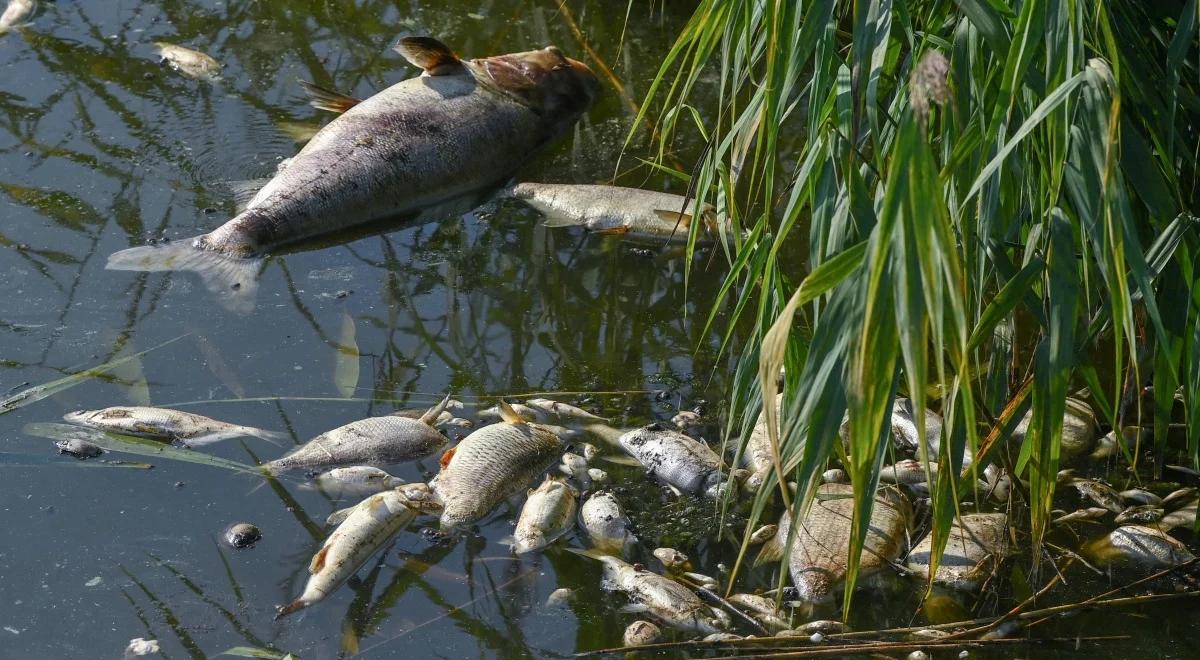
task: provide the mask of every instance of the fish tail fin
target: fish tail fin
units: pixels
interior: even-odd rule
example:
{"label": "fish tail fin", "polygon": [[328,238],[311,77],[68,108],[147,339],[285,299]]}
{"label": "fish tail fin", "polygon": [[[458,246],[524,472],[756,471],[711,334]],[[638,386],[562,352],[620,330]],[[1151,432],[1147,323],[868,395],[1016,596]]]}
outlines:
{"label": "fish tail fin", "polygon": [[281,447],[285,446],[284,442],[288,437],[286,433],[266,430],[254,427],[245,426],[240,428],[244,434],[262,439],[275,445]]}
{"label": "fish tail fin", "polygon": [[307,607],[310,604],[301,599],[297,599],[286,605],[279,608],[277,613],[273,619],[273,621],[278,621],[285,617],[286,617]]}
{"label": "fish tail fin", "polygon": [[262,260],[233,257],[193,246],[194,239],[186,239],[164,244],[134,247],[119,251],[109,256],[106,269],[113,270],[150,272],[171,271],[194,271],[210,291],[216,295],[220,304],[231,311],[239,313],[248,313],[254,309],[258,285],[257,274]]}
{"label": "fish tail fin", "polygon": [[432,425],[446,408],[451,398],[451,394],[449,391],[444,398],[420,417],[420,421],[430,425]]}
{"label": "fish tail fin", "polygon": [[574,554],[596,560],[600,560],[606,557],[613,556],[609,553],[607,553],[595,548],[586,549],[574,548],[568,548],[566,550]]}

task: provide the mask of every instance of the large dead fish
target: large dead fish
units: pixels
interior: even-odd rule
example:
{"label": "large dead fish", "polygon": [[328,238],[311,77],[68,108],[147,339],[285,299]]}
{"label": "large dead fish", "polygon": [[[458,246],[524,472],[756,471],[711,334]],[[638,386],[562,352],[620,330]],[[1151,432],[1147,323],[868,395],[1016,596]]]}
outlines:
{"label": "large dead fish", "polygon": [[638,541],[630,530],[631,524],[615,495],[607,491],[600,491],[594,493],[584,501],[579,514],[580,524],[594,548],[599,552],[626,557]]}
{"label": "large dead fish", "polygon": [[201,446],[236,437],[253,436],[278,444],[285,434],[247,426],[232,424],[192,413],[170,409],[139,406],[118,406],[95,410],[83,410],[64,414],[63,419],[69,423],[103,431],[175,442],[188,446]]}
{"label": "large dead fish", "polygon": [[[518,183],[506,192],[546,215],[545,225],[550,227],[581,226],[593,233],[623,236],[627,238],[687,242],[695,213],[696,200],[668,193],[616,186],[532,183]],[[701,225],[698,242],[702,244],[710,243],[718,235],[715,210],[706,203],[699,213]]]}
{"label": "large dead fish", "polygon": [[537,476],[559,461],[564,449],[561,439],[554,433],[539,425],[525,422],[507,404],[501,403],[505,421],[480,428],[469,435],[442,457],[442,469],[432,484],[444,507],[440,523],[443,529],[456,529],[473,523],[487,515],[501,502],[524,489]]}
{"label": "large dead fish", "polygon": [[35,12],[37,8],[37,2],[34,0],[10,0],[4,11],[0,16],[0,35],[10,30],[28,25],[28,20]]}
{"label": "large dead fish", "polygon": [[651,475],[684,493],[693,494],[711,494],[714,488],[720,484],[720,458],[705,445],[683,434],[655,423],[623,434],[618,441],[622,448],[641,463]]}
{"label": "large dead fish", "polygon": [[[976,591],[1008,552],[1007,515],[1002,513],[963,514],[951,527],[945,549],[933,578],[934,583],[953,589],[964,591]],[[929,579],[934,536],[930,533],[911,550],[906,562],[907,566],[914,574],[923,579]]]}
{"label": "large dead fish", "polygon": [[[820,602],[828,599],[843,586],[849,559],[849,548],[854,504],[852,487],[844,484],[823,484],[795,535],[789,559],[790,572],[801,601]],[[912,516],[911,507],[905,498],[892,487],[884,487],[877,492],[860,561],[860,577],[868,577],[902,555],[908,527]],[[777,537],[786,539],[787,531],[781,524]]]}
{"label": "large dead fish", "polygon": [[548,478],[537,489],[530,491],[519,517],[512,541],[512,546],[515,554],[523,554],[544,548],[572,529],[577,508],[577,494],[573,488],[560,479]]}
{"label": "large dead fish", "polygon": [[428,455],[446,444],[446,437],[430,424],[442,413],[443,401],[418,419],[394,416],[373,417],[355,421],[319,435],[285,456],[264,464],[264,468],[273,475],[292,470],[355,465],[378,466],[392,465],[418,459]]}
{"label": "large dead fish", "polygon": [[428,37],[403,38],[396,49],[411,63],[424,69],[422,76],[402,81],[362,101],[318,88],[317,106],[343,113],[323,128],[250,200],[244,211],[212,232],[189,240],[127,249],[109,256],[108,269],[142,271],[195,270],[226,306],[243,312],[253,308],[258,262],[253,259],[281,245],[385,217],[414,212],[499,185],[544,146],[570,126],[590,107],[599,85],[590,69],[553,48],[461,61],[446,45]]}
{"label": "large dead fish", "polygon": [[[310,576],[300,597],[278,611],[276,620],[307,607],[323,599],[339,587],[391,538],[414,521],[421,511],[430,511],[429,499],[410,498],[402,488],[374,495],[354,507],[313,557],[309,566]],[[425,484],[412,484],[417,488]]]}
{"label": "large dead fish", "polygon": [[1102,564],[1146,570],[1170,567],[1192,560],[1194,556],[1184,544],[1170,535],[1164,530],[1156,526],[1126,525],[1117,528],[1108,534],[1085,545],[1084,553]]}
{"label": "large dead fish", "polygon": [[728,615],[705,604],[692,590],[676,581],[627,562],[617,557],[593,551],[571,550],[577,554],[588,556],[601,562],[603,569],[603,589],[624,592],[630,599],[630,604],[621,609],[626,612],[644,613],[674,628],[704,635],[720,632],[728,627]]}

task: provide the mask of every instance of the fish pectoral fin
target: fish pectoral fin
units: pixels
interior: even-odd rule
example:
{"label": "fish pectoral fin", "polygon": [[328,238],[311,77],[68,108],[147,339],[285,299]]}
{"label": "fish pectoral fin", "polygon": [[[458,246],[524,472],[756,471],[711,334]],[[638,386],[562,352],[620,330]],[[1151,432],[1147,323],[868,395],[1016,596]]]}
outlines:
{"label": "fish pectoral fin", "polygon": [[583,224],[585,220],[564,214],[556,213],[546,215],[543,221],[543,225],[550,228],[568,227],[579,226]]}
{"label": "fish pectoral fin", "polygon": [[327,554],[330,548],[330,544],[326,544],[315,554],[310,562],[309,568],[310,574],[317,575],[324,567]]}
{"label": "fish pectoral fin", "polygon": [[447,75],[453,75],[463,69],[462,61],[443,43],[431,37],[405,37],[393,48],[410,63],[421,68],[430,76]]}
{"label": "fish pectoral fin", "polygon": [[362,101],[360,99],[299,79],[299,84],[309,98],[309,104],[314,108],[342,114]]}
{"label": "fish pectoral fin", "polygon": [[640,603],[630,603],[618,608],[618,613],[629,614],[634,614],[646,612],[649,609],[647,605]]}
{"label": "fish pectoral fin", "polygon": [[592,233],[600,235],[626,235],[630,230],[629,226],[624,225],[615,226],[593,230]]}
{"label": "fish pectoral fin", "polygon": [[675,211],[671,211],[659,209],[655,209],[654,212],[657,217],[667,223],[684,228],[689,228],[692,220],[692,215]]}

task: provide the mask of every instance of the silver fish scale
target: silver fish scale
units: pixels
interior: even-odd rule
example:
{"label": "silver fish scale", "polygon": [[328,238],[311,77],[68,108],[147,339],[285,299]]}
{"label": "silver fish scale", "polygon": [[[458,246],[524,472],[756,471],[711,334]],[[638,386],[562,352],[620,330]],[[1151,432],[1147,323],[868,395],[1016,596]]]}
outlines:
{"label": "silver fish scale", "polygon": [[613,554],[622,554],[628,544],[634,540],[629,529],[630,521],[624,514],[616,497],[608,492],[601,491],[593,494],[581,505],[580,516],[582,527],[589,537],[593,546],[601,551]]}
{"label": "silver fish scale", "polygon": [[703,492],[719,479],[720,458],[705,445],[681,433],[652,426],[628,432],[617,440],[623,448],[643,465],[652,475],[685,492],[695,494]]}
{"label": "silver fish scale", "polygon": [[443,528],[452,528],[473,523],[488,514],[502,501],[525,488],[533,478],[544,472],[560,459],[564,446],[555,434],[534,424],[501,423],[484,427],[467,436],[455,449],[455,453],[436,478],[435,489],[445,505],[441,521]]}
{"label": "silver fish scale", "polygon": [[112,431],[129,435],[174,439],[189,439],[243,427],[196,414],[172,409],[137,406],[112,407],[91,411],[80,411],[63,416],[68,421],[104,431]]}
{"label": "silver fish scale", "polygon": [[[545,214],[567,219],[591,231],[599,231],[623,229],[633,236],[672,238],[685,241],[689,234],[689,225],[665,220],[657,215],[656,210],[693,215],[695,200],[672,194],[649,190],[613,186],[593,185],[522,183],[514,187],[512,194]],[[701,231],[701,242],[707,242],[706,232]]]}
{"label": "silver fish scale", "polygon": [[446,437],[424,422],[404,417],[386,416],[358,420],[320,435],[283,457],[267,464],[270,470],[274,471],[358,464],[372,466],[390,465],[417,459],[428,455],[446,442]]}
{"label": "silver fish scale", "polygon": [[707,634],[719,631],[711,621],[711,611],[690,589],[670,579],[646,570],[637,570],[634,566],[614,557],[603,557],[604,573],[609,588],[624,591],[632,601],[646,607],[648,614],[671,626]]}

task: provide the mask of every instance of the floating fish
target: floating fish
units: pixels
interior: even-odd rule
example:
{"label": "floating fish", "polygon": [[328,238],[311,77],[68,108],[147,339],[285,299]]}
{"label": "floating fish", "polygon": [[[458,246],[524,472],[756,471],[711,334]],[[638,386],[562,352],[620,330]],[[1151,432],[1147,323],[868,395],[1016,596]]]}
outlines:
{"label": "floating fish", "polygon": [[374,466],[359,465],[333,469],[316,476],[313,481],[323,490],[334,491],[341,493],[358,492],[375,492],[393,489],[405,483],[402,479],[396,477]]}
{"label": "floating fish", "polygon": [[719,457],[705,445],[683,434],[656,424],[652,424],[645,427],[627,432],[620,437],[619,443],[624,450],[639,461],[652,476],[688,494],[704,494],[720,484],[721,477],[720,470],[721,462]]}
{"label": "floating fish", "polygon": [[1194,556],[1183,543],[1171,536],[1165,531],[1156,527],[1137,525],[1125,525],[1117,528],[1108,534],[1086,545],[1084,549],[1085,553],[1097,561],[1109,565],[1127,565],[1145,569],[1155,569],[1175,566],[1194,559]]}
{"label": "floating fish", "polygon": [[680,630],[704,635],[720,632],[726,627],[727,616],[703,603],[691,590],[680,583],[650,571],[638,568],[617,557],[594,552],[573,550],[578,554],[588,556],[601,562],[603,569],[603,587],[607,590],[624,592],[632,603],[621,610],[633,613],[644,613],[667,625]]}
{"label": "floating fish", "polygon": [[585,500],[580,510],[580,525],[588,537],[593,548],[601,552],[625,557],[637,540],[630,530],[630,521],[625,515],[615,495],[605,491],[597,491]]}
{"label": "floating fish", "polygon": [[[919,432],[913,402],[908,398],[898,397],[894,399],[890,419],[892,444],[897,451],[909,456],[919,455]],[[923,424],[926,436],[926,447],[931,461],[936,460],[939,454],[942,429],[942,417],[926,408]],[[848,418],[841,425],[839,432],[843,441],[848,447],[850,430]],[[971,461],[967,455],[964,459],[964,469]]]}
{"label": "floating fish", "polygon": [[1081,496],[1114,513],[1120,513],[1126,508],[1119,495],[1112,487],[1094,479],[1081,479],[1075,478],[1069,482],[1079,492]]}
{"label": "floating fish", "polygon": [[1052,524],[1063,524],[1071,522],[1089,522],[1098,520],[1103,518],[1111,513],[1109,510],[1101,507],[1089,507],[1060,515],[1052,519]]}
{"label": "floating fish", "polygon": [[574,524],[577,508],[577,493],[560,479],[548,478],[537,489],[531,490],[521,511],[512,540],[512,546],[516,555],[542,549],[570,531]]}
{"label": "floating fish", "polygon": [[301,596],[277,612],[276,620],[312,605],[328,596],[353,575],[363,564],[395,535],[415,520],[420,511],[401,490],[392,490],[374,495],[353,508],[345,519],[326,540],[310,562],[309,569],[310,576]]}
{"label": "floating fish", "polygon": [[652,553],[662,564],[665,569],[669,572],[682,571],[687,571],[691,569],[691,563],[687,555],[673,548],[665,547],[661,547],[655,549]]}
{"label": "floating fish", "polygon": [[[673,194],[632,188],[602,185],[520,183],[507,190],[507,194],[523,201],[546,216],[545,224],[549,227],[580,226],[593,233],[623,236],[627,238],[687,242],[695,213],[696,200]],[[718,235],[717,218],[713,206],[705,204],[700,211],[699,245],[711,243]]]}
{"label": "floating fish", "polygon": [[[1063,458],[1070,458],[1089,453],[1093,450],[1098,434],[1098,427],[1095,414],[1090,406],[1085,402],[1076,398],[1068,397],[1065,404],[1060,450]],[[1009,437],[1013,447],[1019,447],[1023,442],[1032,418],[1032,410],[1018,424]]]}
{"label": "floating fish", "polygon": [[[1008,553],[1009,543],[1006,513],[974,513],[961,515],[951,526],[945,549],[932,580],[936,584],[952,589],[963,591],[977,591]],[[910,552],[906,561],[907,566],[918,578],[929,579],[933,546],[933,534],[927,534]]]}
{"label": "floating fish", "polygon": [[107,269],[142,271],[183,270],[196,271],[227,308],[243,312],[253,309],[260,257],[282,245],[386,217],[416,212],[498,186],[591,107],[599,82],[585,64],[569,59],[556,47],[472,60],[461,60],[445,45],[428,37],[408,37],[395,47],[408,61],[425,70],[423,75],[397,83],[363,101],[343,96],[336,107],[346,111],[324,127],[257,194],[237,216],[206,235],[165,245],[134,247],[109,256]]}
{"label": "floating fish", "polygon": [[660,628],[651,622],[641,620],[637,620],[630,624],[625,630],[623,634],[623,642],[625,646],[630,647],[643,646],[653,644],[659,642],[662,638],[662,632]]}
{"label": "floating fish", "polygon": [[247,426],[231,424],[192,413],[170,409],[136,406],[119,406],[95,410],[84,410],[64,414],[63,419],[69,423],[102,431],[175,442],[188,446],[202,446],[230,438],[252,436],[279,444],[284,434]]}
{"label": "floating fish", "polygon": [[[753,472],[744,484],[747,492],[753,493],[758,491],[767,475],[774,466],[772,449],[766,419],[765,410],[759,416],[748,438],[742,457],[742,464]],[[776,396],[775,402],[776,410],[776,420],[781,419],[782,394]]]}
{"label": "floating fish", "polygon": [[1133,505],[1153,505],[1162,506],[1163,499],[1157,495],[1143,489],[1130,489],[1118,493],[1123,502]]}
{"label": "floating fish", "polygon": [[441,413],[442,403],[427,411],[425,418],[415,419],[393,416],[375,417],[358,420],[321,434],[283,457],[265,464],[265,469],[273,474],[299,469],[310,469],[352,465],[381,466],[391,465],[419,459],[430,454],[447,442],[446,437],[429,424]]}
{"label": "floating fish", "polygon": [[581,456],[572,452],[568,452],[563,454],[559,468],[560,472],[574,479],[579,488],[583,492],[591,491],[592,482],[587,461]]}
{"label": "floating fish", "polygon": [[219,80],[222,66],[217,60],[205,53],[165,42],[155,42],[162,61],[175,70],[189,77],[211,81]]}
{"label": "floating fish", "polygon": [[30,19],[37,9],[37,2],[34,0],[10,0],[4,11],[0,16],[0,35],[10,30],[23,27],[29,24],[28,20]]}
{"label": "floating fish", "polygon": [[1164,509],[1160,506],[1148,504],[1146,505],[1138,505],[1129,507],[1117,514],[1114,521],[1119,525],[1134,523],[1135,524],[1150,524],[1158,522],[1164,517]]}
{"label": "floating fish", "polygon": [[473,523],[487,515],[501,502],[525,488],[532,480],[552,466],[562,456],[563,442],[557,435],[538,425],[525,422],[505,402],[500,405],[505,412],[505,421],[480,428],[469,435],[456,447],[447,451],[442,460],[442,469],[432,485],[445,504],[440,523],[443,529],[456,529]]}
{"label": "floating fish", "polygon": [[780,611],[776,608],[774,600],[759,595],[744,593],[732,594],[727,598],[728,602],[738,607],[760,623],[769,631],[773,633],[788,629],[789,625],[780,615]]}

